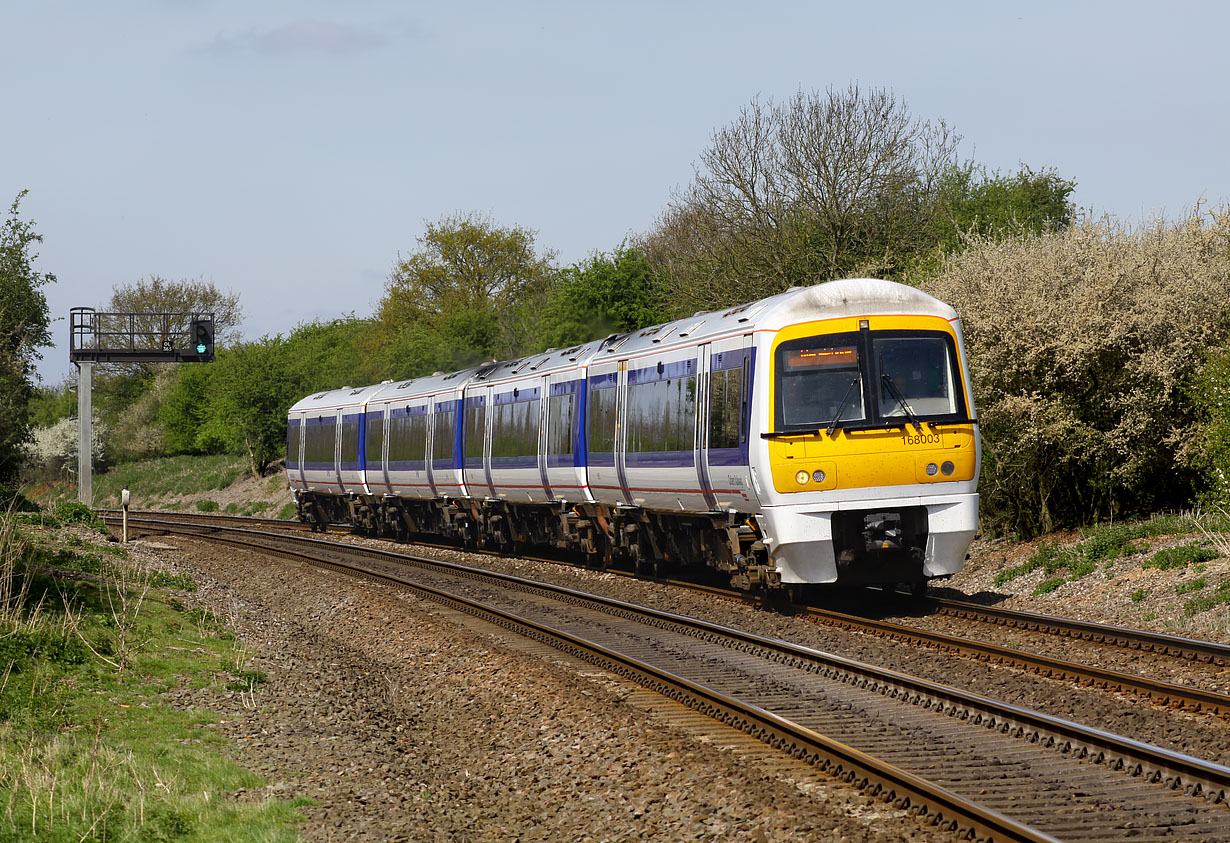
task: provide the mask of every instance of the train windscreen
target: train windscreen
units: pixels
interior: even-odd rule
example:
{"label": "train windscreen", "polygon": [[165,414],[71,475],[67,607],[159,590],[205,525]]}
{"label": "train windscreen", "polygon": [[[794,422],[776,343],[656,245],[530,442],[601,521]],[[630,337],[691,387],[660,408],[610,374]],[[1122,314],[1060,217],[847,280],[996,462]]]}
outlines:
{"label": "train windscreen", "polygon": [[778,346],[776,356],[776,431],[871,427],[919,421],[956,421],[966,417],[953,338],[943,332],[921,331],[864,331],[811,337],[787,341]]}

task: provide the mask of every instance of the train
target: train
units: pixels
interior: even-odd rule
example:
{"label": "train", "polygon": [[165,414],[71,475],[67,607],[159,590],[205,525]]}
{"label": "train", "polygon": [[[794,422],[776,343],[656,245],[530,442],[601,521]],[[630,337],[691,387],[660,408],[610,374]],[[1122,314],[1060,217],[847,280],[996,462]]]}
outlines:
{"label": "train", "polygon": [[782,593],[818,585],[915,588],[961,571],[978,525],[978,488],[981,448],[960,321],[953,308],[916,288],[880,279],[854,278],[798,287],[761,300],[542,353],[401,381],[318,392],[295,403],[288,412],[286,472],[300,520],[319,530],[342,524],[360,533],[403,540],[429,535],[514,554],[538,548],[578,554],[597,568],[619,563],[656,577],[695,568],[728,579],[736,589]]}

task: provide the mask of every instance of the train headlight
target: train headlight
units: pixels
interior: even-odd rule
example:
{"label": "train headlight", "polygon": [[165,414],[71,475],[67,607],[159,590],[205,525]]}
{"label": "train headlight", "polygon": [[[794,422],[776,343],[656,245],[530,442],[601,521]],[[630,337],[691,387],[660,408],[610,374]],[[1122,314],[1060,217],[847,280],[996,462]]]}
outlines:
{"label": "train headlight", "polygon": [[822,470],[817,470],[812,473],[812,478],[814,482],[819,483],[823,483],[826,478],[826,473]]}
{"label": "train headlight", "polygon": [[925,470],[928,476],[934,476],[938,473],[939,469],[937,465],[933,463],[928,463]]}
{"label": "train headlight", "polygon": [[941,471],[943,475],[948,476],[952,475],[955,470],[955,466],[953,462],[949,461],[945,461],[941,467]]}
{"label": "train headlight", "polygon": [[810,477],[809,473],[804,470],[799,470],[796,475],[796,482],[800,485],[806,485]]}

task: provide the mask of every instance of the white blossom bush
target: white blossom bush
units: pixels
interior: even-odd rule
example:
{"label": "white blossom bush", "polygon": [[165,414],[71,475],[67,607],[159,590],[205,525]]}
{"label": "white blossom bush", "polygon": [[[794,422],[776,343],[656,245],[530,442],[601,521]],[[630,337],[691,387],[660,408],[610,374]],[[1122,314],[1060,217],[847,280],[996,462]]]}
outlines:
{"label": "white blossom bush", "polygon": [[[59,474],[68,466],[75,466],[79,437],[78,419],[63,419],[51,426],[34,428],[32,440],[26,448],[27,463],[32,469],[45,475]],[[105,465],[108,455],[106,445],[107,432],[106,425],[96,420],[93,424],[91,432],[93,460],[96,466]]]}
{"label": "white blossom bush", "polygon": [[1199,482],[1204,447],[1200,424],[1208,394],[1193,388],[1209,351],[1230,337],[1230,210],[1196,211],[1177,223],[1156,222],[1135,230],[1110,220],[1085,220],[1059,233],[997,241],[976,239],[967,250],[948,259],[937,274],[919,285],[956,308],[962,316],[984,445],[982,485],[984,523],[997,531],[1031,535],[1058,527],[1190,504]]}

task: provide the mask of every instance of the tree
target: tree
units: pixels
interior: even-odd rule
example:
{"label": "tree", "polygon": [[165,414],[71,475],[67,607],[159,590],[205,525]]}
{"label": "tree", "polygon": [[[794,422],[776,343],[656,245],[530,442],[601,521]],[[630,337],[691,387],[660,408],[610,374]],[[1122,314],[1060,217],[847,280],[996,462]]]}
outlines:
{"label": "tree", "polygon": [[313,392],[366,382],[361,376],[367,354],[364,343],[371,333],[372,322],[350,318],[302,324],[288,337],[266,337],[256,342],[240,343],[222,351],[213,365],[188,364],[175,368],[179,376],[160,407],[158,415],[167,449],[173,453],[235,453],[248,455],[250,469],[256,476],[281,454],[285,443],[287,412],[292,403]]}
{"label": "tree", "polygon": [[[187,321],[176,314],[214,313],[216,343],[221,347],[235,331],[244,318],[238,294],[221,291],[213,282],[201,280],[171,281],[156,275],[130,283],[116,284],[102,313],[147,314],[121,319],[100,318],[100,328],[107,331],[136,332],[138,345],[157,350],[166,337],[187,330]],[[156,391],[177,376],[169,372],[173,364],[149,363],[110,363],[96,373],[97,409],[100,415],[113,421],[115,428],[149,430],[158,416],[160,401]],[[116,443],[115,454],[121,460],[149,456],[150,445],[157,446],[152,440],[135,450],[128,449],[123,443]]]}
{"label": "tree", "polygon": [[972,235],[987,237],[1027,234],[1037,235],[1060,231],[1072,224],[1076,211],[1069,198],[1076,185],[1074,181],[1063,179],[1051,168],[1036,172],[1024,164],[1015,175],[1004,176],[998,172],[990,173],[971,162],[945,172],[940,178],[938,210],[935,220],[935,235],[941,250],[950,252],[960,247],[965,237]]}
{"label": "tree", "polygon": [[519,227],[502,228],[477,215],[455,215],[427,225],[418,251],[396,263],[376,315],[386,363],[395,378],[430,372],[439,363],[461,364],[519,353],[532,345],[536,318],[554,271],[552,251],[536,254],[533,231]]}
{"label": "tree", "polygon": [[[116,285],[108,302],[102,309],[107,312],[162,314],[189,313],[214,313],[215,342],[221,345],[244,320],[238,293],[220,291],[212,281],[190,280],[170,281],[160,276],[152,275],[146,279]],[[158,348],[163,334],[179,326],[164,318],[155,316],[135,320],[137,332],[147,332],[144,338],[151,348]]]}
{"label": "tree", "polygon": [[15,481],[21,460],[21,447],[29,438],[29,403],[32,395],[35,362],[42,357],[38,349],[52,345],[49,314],[45,295],[40,288],[56,280],[54,274],[37,272],[32,266],[38,255],[31,251],[34,244],[42,242],[42,236],[36,233],[33,222],[20,219],[19,204],[27,192],[23,190],[13,201],[8,217],[0,229],[0,487]]}
{"label": "tree", "polygon": [[646,240],[647,254],[655,268],[670,279],[683,309],[710,309],[779,292],[793,285],[856,274],[896,275],[910,257],[927,244],[939,176],[953,166],[958,137],[943,121],[935,125],[912,119],[906,106],[889,92],[850,87],[843,91],[801,92],[784,104],[753,100],[732,124],[714,132],[691,185],[675,197]]}
{"label": "tree", "polygon": [[266,337],[258,342],[237,344],[218,360],[211,397],[214,404],[211,410],[215,417],[229,421],[249,460],[249,467],[253,477],[259,477],[267,466],[285,453],[288,408],[304,395],[303,386],[294,376],[288,364],[286,342],[280,337]]}
{"label": "tree", "polygon": [[301,324],[285,338],[284,358],[288,369],[300,384],[303,394],[350,385],[357,386],[386,379],[386,375],[373,365],[373,333],[377,325],[372,319],[358,319],[352,314],[346,317],[325,322],[318,321]]}
{"label": "tree", "polygon": [[1194,376],[1186,391],[1197,411],[1197,426],[1194,435],[1189,439],[1188,460],[1201,474],[1203,502],[1219,507],[1230,507],[1230,343],[1223,343],[1221,347],[1207,350],[1204,364]]}
{"label": "tree", "polygon": [[[945,258],[941,272],[926,280],[922,288],[953,306],[961,316],[984,447],[980,488],[983,524],[990,529],[1029,536],[1052,529],[1190,505],[1201,465],[1195,457],[1204,418],[1210,466],[1218,454],[1218,373],[1213,356],[1203,384],[1196,378],[1207,349],[1225,345],[1230,331],[1230,210],[1194,214],[1173,224],[1160,220],[1136,230],[1108,221],[1084,220],[1059,231],[1029,236],[973,238],[968,248]],[[1193,401],[1192,381],[1205,404]]]}
{"label": "tree", "polygon": [[553,283],[548,294],[539,347],[566,347],[600,338],[611,333],[622,333],[666,321],[671,317],[667,307],[667,290],[638,247],[620,244],[611,255],[596,254],[561,271]]}

